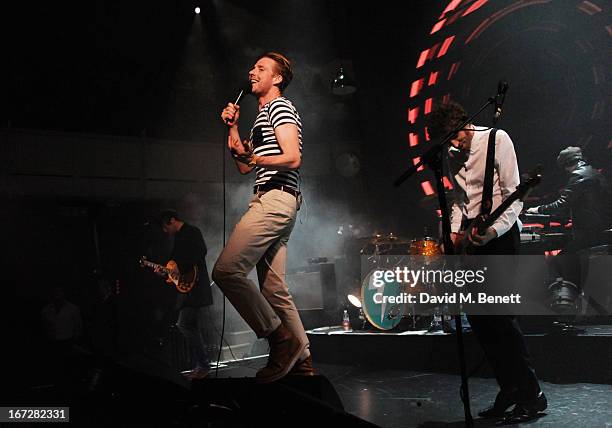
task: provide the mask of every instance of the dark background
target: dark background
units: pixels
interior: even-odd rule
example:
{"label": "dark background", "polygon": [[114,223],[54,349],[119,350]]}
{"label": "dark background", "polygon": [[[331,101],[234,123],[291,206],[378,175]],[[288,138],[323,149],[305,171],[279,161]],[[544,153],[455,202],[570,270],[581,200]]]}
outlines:
{"label": "dark background", "polygon": [[[611,48],[610,11],[572,0],[544,2],[491,1],[461,17],[475,2],[463,1],[445,16],[453,22],[430,34],[448,1],[415,0],[396,5],[349,1],[104,1],[23,3],[7,13],[0,119],[3,152],[1,221],[7,258],[6,292],[16,295],[13,307],[29,332],[37,331],[38,312],[52,285],[65,285],[71,300],[85,307],[94,294],[96,267],[112,280],[121,280],[127,345],[139,349],[140,333],[150,325],[149,307],[163,307],[173,295],[137,268],[136,260],[153,241],[161,258],[169,243],[145,225],[159,207],[175,206],[203,230],[209,249],[209,267],[222,247],[224,227],[229,232],[246,205],[252,177],[239,177],[227,157],[225,212],[223,202],[221,149],[225,130],[219,119],[220,109],[233,98],[258,53],[276,49],[294,60],[295,78],[285,95],[298,107],[304,124],[303,187],[306,203],[290,244],[290,267],[304,266],[308,257],[328,257],[342,261],[354,255],[363,239],[378,231],[412,238],[436,232],[435,205],[424,202],[420,182],[432,179],[426,170],[396,189],[391,184],[427,146],[424,140],[422,113],[426,99],[451,95],[473,112],[495,93],[499,79],[511,83],[499,128],[507,129],[514,142],[522,173],[542,162],[545,179],[534,195],[545,200],[553,199],[566,178],[554,163],[560,148],[578,144],[594,165],[609,173],[611,140],[609,122]],[[159,166],[156,178],[126,166],[143,164],[151,143],[163,145],[169,169]],[[331,95],[331,80],[341,64],[356,81],[359,91],[346,97]],[[179,173],[185,148],[205,153],[192,168],[208,172],[204,178],[184,179]],[[422,67],[416,67],[421,52],[455,35],[447,55],[429,59]],[[410,97],[411,82],[439,71],[439,82]],[[255,99],[244,100],[241,133],[246,134],[255,113]],[[408,109],[419,106],[421,113],[414,124],[408,122]],[[103,159],[95,155],[100,145],[117,147]],[[346,172],[346,157],[359,159],[359,168]],[[420,144],[412,149],[407,141],[410,132],[420,135]],[[489,108],[476,122],[488,126],[492,116]],[[460,63],[457,74],[447,79],[452,63]],[[339,289],[354,287],[339,277]],[[199,16],[192,13],[196,3],[203,9]],[[467,42],[477,27],[483,31]],[[74,157],[77,149],[90,157]]]}

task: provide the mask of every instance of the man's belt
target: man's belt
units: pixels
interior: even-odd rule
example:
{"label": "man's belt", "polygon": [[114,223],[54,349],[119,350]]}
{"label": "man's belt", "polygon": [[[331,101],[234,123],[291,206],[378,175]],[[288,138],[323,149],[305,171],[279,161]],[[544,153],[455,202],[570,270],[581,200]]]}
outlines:
{"label": "man's belt", "polygon": [[256,185],[254,188],[254,194],[267,192],[271,190],[280,190],[290,194],[297,198],[299,196],[300,192],[290,187],[284,185],[276,184],[270,184]]}

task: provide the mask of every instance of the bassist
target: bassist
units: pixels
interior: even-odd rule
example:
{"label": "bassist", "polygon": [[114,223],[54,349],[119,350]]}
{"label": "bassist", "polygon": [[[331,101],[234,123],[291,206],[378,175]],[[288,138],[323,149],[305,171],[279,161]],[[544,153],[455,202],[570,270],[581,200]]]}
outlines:
{"label": "bassist", "polygon": [[[478,234],[466,229],[479,214],[487,214],[494,210],[514,192],[520,181],[517,159],[512,141],[506,132],[469,124],[453,137],[448,151],[451,174],[455,185],[455,200],[452,207],[451,228],[453,243],[459,243],[461,232],[466,233],[474,254],[507,255],[517,254],[520,241],[519,227],[517,222],[522,206],[520,200],[514,201],[494,223]],[[468,314],[468,320],[485,353],[487,359],[495,374],[500,389],[493,406],[478,413],[482,417],[499,419],[508,424],[524,422],[535,418],[546,408],[547,404],[531,364],[524,337],[515,318],[509,315],[490,316],[486,315],[477,316]],[[428,131],[431,138],[437,139],[445,136],[468,117],[463,107],[454,101],[436,106],[428,117]],[[505,412],[514,405],[510,413]]]}

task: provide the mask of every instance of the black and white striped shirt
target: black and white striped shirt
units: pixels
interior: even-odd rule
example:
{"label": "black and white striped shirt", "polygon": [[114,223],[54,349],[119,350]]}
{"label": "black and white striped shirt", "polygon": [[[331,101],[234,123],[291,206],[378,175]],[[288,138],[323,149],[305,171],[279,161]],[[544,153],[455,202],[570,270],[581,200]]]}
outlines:
{"label": "black and white striped shirt", "polygon": [[[258,156],[268,156],[279,155],[283,153],[274,133],[274,129],[279,126],[288,123],[295,124],[298,130],[299,146],[300,154],[302,151],[302,129],[300,117],[296,109],[290,101],[283,97],[279,97],[264,105],[257,116],[249,137],[254,147],[254,154]],[[290,187],[298,191],[299,170],[283,171],[272,170],[257,166],[255,167],[256,175],[255,186],[266,184],[276,184]]]}

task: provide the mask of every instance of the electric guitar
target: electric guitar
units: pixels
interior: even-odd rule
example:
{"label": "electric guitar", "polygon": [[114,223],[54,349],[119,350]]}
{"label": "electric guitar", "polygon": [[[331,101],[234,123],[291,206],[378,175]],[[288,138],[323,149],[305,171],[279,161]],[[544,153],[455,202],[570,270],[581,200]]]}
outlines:
{"label": "electric guitar", "polygon": [[183,293],[187,293],[192,290],[193,287],[198,278],[198,269],[195,265],[191,270],[185,274],[181,274],[177,264],[175,261],[171,260],[165,266],[152,262],[148,261],[146,257],[142,256],[140,259],[140,263],[141,267],[147,267],[162,273],[166,276],[166,282],[174,285],[178,292]]}
{"label": "electric guitar", "polygon": [[496,210],[489,214],[480,214],[470,223],[463,233],[460,233],[455,248],[455,254],[473,254],[475,245],[469,240],[469,236],[474,233],[480,235],[484,233],[508,208],[511,204],[517,200],[523,200],[532,190],[536,186],[540,183],[542,177],[541,172],[541,166],[538,166],[529,176],[525,181],[520,183],[512,194],[506,199],[502,203]]}

